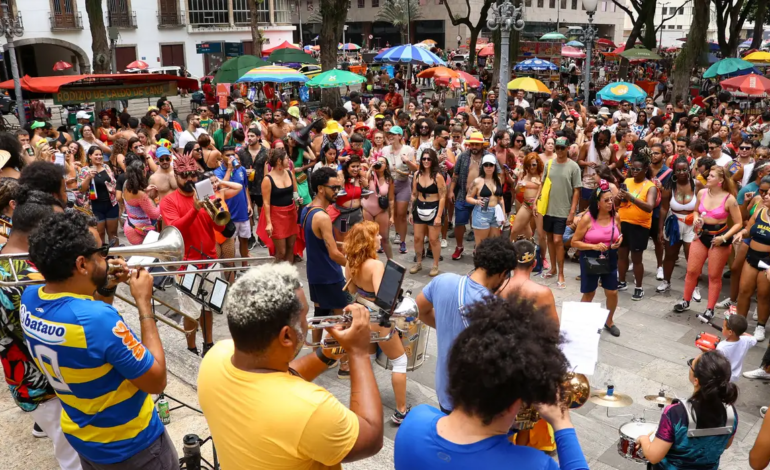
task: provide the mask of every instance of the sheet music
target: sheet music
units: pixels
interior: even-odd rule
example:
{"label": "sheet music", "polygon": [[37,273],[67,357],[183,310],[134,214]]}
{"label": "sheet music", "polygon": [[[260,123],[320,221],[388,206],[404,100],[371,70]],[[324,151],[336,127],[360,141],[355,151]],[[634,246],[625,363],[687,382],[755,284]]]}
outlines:
{"label": "sheet music", "polygon": [[[129,267],[145,264],[150,264],[154,262],[156,258],[151,256],[131,256],[126,262]],[[144,240],[142,244],[146,244],[155,242],[159,239],[160,233],[154,230],[147,233]]]}
{"label": "sheet music", "polygon": [[562,307],[561,324],[560,331],[565,337],[565,342],[562,346],[562,350],[575,372],[590,375],[594,373],[598,357],[598,346],[601,330],[610,311],[602,308],[600,303],[565,302]]}

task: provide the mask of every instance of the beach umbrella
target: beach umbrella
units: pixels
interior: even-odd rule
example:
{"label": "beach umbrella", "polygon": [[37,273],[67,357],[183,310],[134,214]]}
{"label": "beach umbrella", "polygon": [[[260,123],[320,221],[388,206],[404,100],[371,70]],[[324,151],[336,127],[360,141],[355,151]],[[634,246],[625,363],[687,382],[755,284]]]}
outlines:
{"label": "beach umbrella", "polygon": [[457,72],[461,79],[470,87],[477,88],[480,84],[479,79],[475,77],[464,71],[458,70]]}
{"label": "beach umbrella", "polygon": [[335,69],[321,73],[305,84],[309,87],[328,88],[334,88],[362,83],[366,80],[363,76],[347,71]]}
{"label": "beach umbrella", "polygon": [[708,68],[703,75],[703,78],[712,78],[718,76],[730,75],[736,72],[753,69],[755,67],[752,63],[742,59],[734,58],[727,58],[718,61]]}
{"label": "beach umbrella", "polygon": [[478,51],[477,55],[480,57],[494,56],[494,43],[490,43],[488,44]]}
{"label": "beach umbrella", "polygon": [[611,40],[604,38],[600,38],[596,40],[597,45],[608,47],[616,47],[616,46]]}
{"label": "beach umbrella", "polygon": [[565,46],[575,47],[580,48],[584,47],[584,44],[579,41],[573,40],[566,43]]}
{"label": "beach umbrella", "polygon": [[554,40],[564,40],[568,39],[562,34],[558,32],[549,32],[544,35],[539,39],[543,41]]}
{"label": "beach umbrella", "polygon": [[339,50],[350,51],[355,51],[360,49],[360,46],[357,45],[352,43],[348,43],[344,44],[339,44],[338,47]]}
{"label": "beach umbrella", "polygon": [[268,62],[279,63],[287,63],[310,64],[318,64],[318,61],[309,54],[303,51],[293,49],[286,48],[273,51],[268,58]]}
{"label": "beach umbrella", "polygon": [[597,97],[604,101],[614,101],[618,102],[624,100],[634,103],[643,103],[648,94],[640,87],[634,84],[626,82],[615,82],[607,85],[597,93]]}
{"label": "beach umbrella", "polygon": [[770,90],[770,80],[761,75],[753,74],[734,77],[720,82],[720,86],[725,90],[733,92],[738,92],[750,96],[759,97],[767,95],[768,90]]}
{"label": "beach umbrella", "polygon": [[755,52],[744,57],[743,60],[756,63],[770,63],[770,52],[761,51]]}
{"label": "beach umbrella", "polygon": [[574,58],[578,58],[582,59],[586,57],[586,53],[583,51],[574,47],[564,45],[561,50],[561,54],[563,57]]}
{"label": "beach umbrella", "polygon": [[239,82],[259,82],[282,83],[288,83],[297,82],[304,83],[309,80],[305,75],[293,69],[287,67],[272,65],[258,67],[250,70],[236,81]]}
{"label": "beach umbrella", "polygon": [[222,83],[236,83],[238,79],[252,69],[264,66],[271,64],[253,55],[244,55],[232,58],[223,63],[216,73],[212,82],[213,84]]}
{"label": "beach umbrella", "polygon": [[432,67],[424,70],[417,74],[418,78],[436,79],[441,78],[456,79],[460,79],[459,71],[451,69],[447,67],[441,66],[436,67]]}
{"label": "beach umbrella", "polygon": [[425,39],[427,40],[423,40],[422,43],[431,45],[432,46],[436,45],[438,43],[434,40],[430,39]]}
{"label": "beach umbrella", "polygon": [[262,55],[264,56],[268,56],[273,52],[277,50],[284,49],[290,49],[301,50],[299,47],[295,46],[287,41],[283,41],[282,43],[272,48],[264,49],[263,48]]}
{"label": "beach umbrella", "polygon": [[58,61],[54,64],[53,69],[53,71],[61,71],[73,68],[73,65],[65,61]]}
{"label": "beach umbrella", "polygon": [[540,93],[550,93],[550,89],[543,83],[539,80],[529,77],[521,77],[510,81],[507,85],[507,90],[524,90],[525,92]]}
{"label": "beach umbrella", "polygon": [[429,51],[412,45],[403,45],[392,47],[380,53],[374,58],[374,62],[383,63],[406,63],[431,66],[436,65],[447,65],[444,61],[436,55]]}
{"label": "beach umbrella", "polygon": [[514,70],[522,72],[537,71],[557,71],[560,69],[556,65],[548,61],[536,58],[531,58],[518,63],[514,66]]}
{"label": "beach umbrella", "polygon": [[149,65],[145,62],[140,60],[136,60],[126,65],[126,70],[137,69],[141,70],[145,70],[149,68]]}
{"label": "beach umbrella", "polygon": [[309,51],[313,50],[313,46],[311,45],[306,45],[302,48],[304,49],[302,50]]}
{"label": "beach umbrella", "polygon": [[738,48],[748,48],[750,47],[752,43],[752,39],[747,39],[747,40],[743,42],[738,45]]}
{"label": "beach umbrella", "polygon": [[655,53],[647,49],[642,46],[636,45],[633,49],[621,51],[620,55],[625,58],[631,60],[659,60],[662,58]]}

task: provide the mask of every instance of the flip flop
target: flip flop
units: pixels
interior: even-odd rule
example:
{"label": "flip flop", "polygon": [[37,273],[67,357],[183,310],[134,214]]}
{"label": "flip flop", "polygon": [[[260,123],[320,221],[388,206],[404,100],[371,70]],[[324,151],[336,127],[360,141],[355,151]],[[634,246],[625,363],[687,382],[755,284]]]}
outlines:
{"label": "flip flop", "polygon": [[543,279],[547,279],[551,278],[555,276],[556,275],[548,272],[544,272],[539,276]]}
{"label": "flip flop", "polygon": [[557,281],[557,283],[556,288],[561,290],[566,289],[566,282]]}

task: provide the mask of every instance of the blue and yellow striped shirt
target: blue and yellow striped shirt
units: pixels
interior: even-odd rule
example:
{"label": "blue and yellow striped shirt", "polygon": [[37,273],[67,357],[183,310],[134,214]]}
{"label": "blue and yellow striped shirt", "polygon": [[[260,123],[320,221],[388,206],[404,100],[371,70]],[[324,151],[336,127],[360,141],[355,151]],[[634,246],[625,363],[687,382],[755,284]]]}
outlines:
{"label": "blue and yellow striped shirt", "polygon": [[92,462],[106,464],[121,462],[145,449],[165,431],[155,411],[151,397],[129,382],[145,373],[153,366],[154,358],[131,331],[115,308],[91,297],[72,294],[46,294],[41,286],[29,286],[22,296],[20,315],[25,338],[38,366],[45,374],[62,402],[61,425],[67,439],[77,452]]}

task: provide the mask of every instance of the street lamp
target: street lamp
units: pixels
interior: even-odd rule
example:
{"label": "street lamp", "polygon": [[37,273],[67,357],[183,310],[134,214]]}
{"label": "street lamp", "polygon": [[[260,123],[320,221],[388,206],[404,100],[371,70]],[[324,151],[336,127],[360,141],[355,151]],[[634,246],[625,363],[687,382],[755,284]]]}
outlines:
{"label": "street lamp", "polygon": [[457,46],[458,50],[460,49],[461,45],[462,37],[458,34],[456,38],[457,40]]}
{"label": "street lamp", "polygon": [[16,104],[19,123],[22,128],[26,125],[26,119],[21,86],[19,76],[17,60],[15,52],[14,36],[21,37],[25,31],[20,17],[15,17],[11,15],[9,7],[7,3],[2,3],[3,15],[2,21],[0,21],[0,34],[5,35],[11,64],[11,69],[16,97]]}
{"label": "street lamp", "polygon": [[590,103],[590,88],[592,48],[594,40],[598,31],[592,26],[593,20],[593,16],[596,11],[598,0],[583,0],[583,5],[588,17],[588,24],[583,30],[580,39],[586,46],[585,79],[584,87],[585,105],[587,107]]}
{"label": "street lamp", "polygon": [[523,19],[523,5],[516,7],[508,0],[502,2],[498,2],[490,8],[487,23],[487,27],[493,31],[500,29],[501,35],[500,81],[500,88],[498,97],[498,122],[497,129],[503,130],[507,127],[508,115],[507,109],[508,101],[507,84],[510,77],[509,56],[509,50],[510,30],[522,31],[526,25]]}

